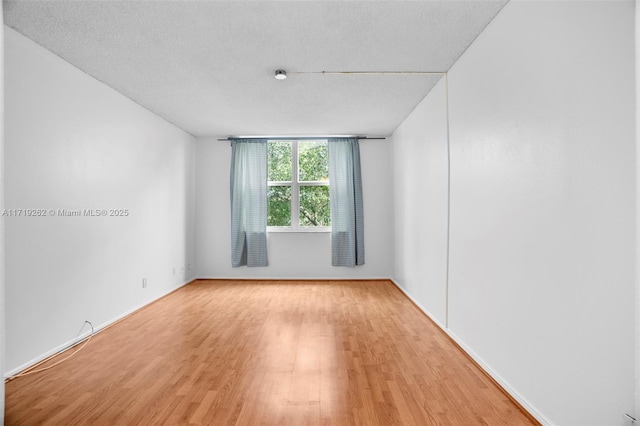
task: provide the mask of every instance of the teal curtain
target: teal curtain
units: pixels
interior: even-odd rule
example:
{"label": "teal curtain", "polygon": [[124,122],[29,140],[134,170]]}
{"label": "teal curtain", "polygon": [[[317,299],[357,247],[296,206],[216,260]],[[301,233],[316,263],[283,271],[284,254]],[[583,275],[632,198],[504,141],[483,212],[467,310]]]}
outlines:
{"label": "teal curtain", "polygon": [[268,266],[266,233],[267,215],[267,139],[231,139],[232,153],[230,183],[231,217],[231,243],[232,263],[233,267],[245,266],[252,267]]}
{"label": "teal curtain", "polygon": [[364,238],[364,221],[359,141],[355,138],[333,138],[328,140],[331,219],[332,233],[331,237],[332,247],[332,266],[350,266],[363,265],[365,261]]}

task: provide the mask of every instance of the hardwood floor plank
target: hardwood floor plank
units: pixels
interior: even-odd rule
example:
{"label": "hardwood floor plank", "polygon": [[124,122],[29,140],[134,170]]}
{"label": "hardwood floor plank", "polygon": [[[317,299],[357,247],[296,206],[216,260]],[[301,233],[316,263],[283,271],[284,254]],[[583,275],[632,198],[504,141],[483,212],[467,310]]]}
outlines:
{"label": "hardwood floor plank", "polygon": [[95,425],[341,425],[525,425],[534,424],[500,389],[389,281],[281,281],[199,280],[138,311],[100,333],[78,355],[48,371],[11,380],[6,386],[6,425],[54,424]]}

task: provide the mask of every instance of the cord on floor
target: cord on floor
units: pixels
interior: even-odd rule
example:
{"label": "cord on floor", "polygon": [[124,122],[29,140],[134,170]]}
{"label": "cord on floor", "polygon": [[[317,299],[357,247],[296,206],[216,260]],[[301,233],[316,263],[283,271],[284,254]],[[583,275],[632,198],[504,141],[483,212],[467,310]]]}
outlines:
{"label": "cord on floor", "polygon": [[[69,359],[75,355],[83,349],[88,343],[94,335],[94,328],[91,322],[85,320],[85,324],[89,324],[91,327],[91,332],[87,338],[85,339],[83,343],[78,349],[68,356],[57,362],[49,366],[37,369],[28,369],[14,375],[6,379],[6,382],[10,381],[16,378],[40,372],[45,371],[54,367]],[[34,367],[47,361],[52,357],[50,357],[35,365]],[[81,342],[77,342],[70,347],[72,347],[76,345]]]}

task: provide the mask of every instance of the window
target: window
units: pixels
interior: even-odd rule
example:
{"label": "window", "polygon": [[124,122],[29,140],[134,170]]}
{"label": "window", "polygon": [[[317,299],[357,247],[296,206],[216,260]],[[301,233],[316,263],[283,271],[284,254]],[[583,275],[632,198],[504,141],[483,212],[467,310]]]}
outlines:
{"label": "window", "polygon": [[330,231],[330,222],[331,218],[329,196],[328,151],[327,140],[268,140],[268,191],[267,224],[269,231]]}

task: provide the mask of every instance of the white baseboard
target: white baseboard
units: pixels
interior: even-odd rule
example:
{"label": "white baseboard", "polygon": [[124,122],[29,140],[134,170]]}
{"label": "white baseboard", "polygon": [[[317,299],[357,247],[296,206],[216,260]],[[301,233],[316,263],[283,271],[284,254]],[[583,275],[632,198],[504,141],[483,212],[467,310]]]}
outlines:
{"label": "white baseboard", "polygon": [[392,280],[387,277],[306,277],[302,278],[298,277],[215,277],[207,276],[205,277],[199,277],[194,279],[201,280],[244,280],[249,281],[254,280],[261,280],[265,281],[274,280],[281,280],[318,281],[346,281],[350,280],[354,281],[379,280]]}
{"label": "white baseboard", "polygon": [[[46,359],[63,351],[79,343],[90,335],[90,331],[86,331],[86,332],[73,339],[66,342],[9,371],[5,372],[4,375],[5,380],[41,362]],[[137,311],[184,286],[195,280],[197,278],[192,278],[180,285],[161,294],[156,297],[133,308],[97,326],[94,326],[94,335],[111,325],[129,315]]]}
{"label": "white baseboard", "polygon": [[394,279],[389,280],[406,296],[446,334],[471,358],[496,382],[516,401],[529,413],[544,426],[549,426],[553,424],[510,385],[479,356],[448,328],[434,317],[429,311],[400,285]]}

